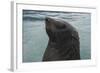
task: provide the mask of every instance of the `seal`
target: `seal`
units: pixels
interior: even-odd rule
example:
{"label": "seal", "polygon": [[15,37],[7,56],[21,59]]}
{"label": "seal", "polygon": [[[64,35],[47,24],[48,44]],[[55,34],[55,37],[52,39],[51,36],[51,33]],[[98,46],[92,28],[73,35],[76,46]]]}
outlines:
{"label": "seal", "polygon": [[43,61],[53,61],[68,60],[79,60],[80,58],[80,45],[79,36],[77,30],[70,24],[64,20],[62,19],[51,17],[46,17],[45,20],[46,31],[49,38],[49,41],[47,47],[43,56]]}

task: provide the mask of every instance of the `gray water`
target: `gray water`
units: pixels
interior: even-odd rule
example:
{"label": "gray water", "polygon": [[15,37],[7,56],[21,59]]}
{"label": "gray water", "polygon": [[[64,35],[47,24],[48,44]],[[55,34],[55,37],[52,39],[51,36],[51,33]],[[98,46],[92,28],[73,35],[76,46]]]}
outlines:
{"label": "gray water", "polygon": [[81,59],[91,59],[91,14],[89,13],[68,12],[58,12],[42,11],[27,10],[23,10],[23,26],[22,30],[23,29],[22,33],[23,35],[22,39],[23,39],[22,45],[23,45],[22,53],[23,57],[23,62],[37,62],[42,61],[42,58],[48,43],[48,37],[46,33],[45,26],[45,22],[44,20],[46,16],[58,17],[59,18],[63,19],[71,24],[78,30],[80,39],[80,51]]}

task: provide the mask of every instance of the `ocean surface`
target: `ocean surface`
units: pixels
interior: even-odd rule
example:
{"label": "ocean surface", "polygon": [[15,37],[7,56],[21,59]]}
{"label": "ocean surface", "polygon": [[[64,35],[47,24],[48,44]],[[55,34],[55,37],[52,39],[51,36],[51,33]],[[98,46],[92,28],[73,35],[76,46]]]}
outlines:
{"label": "ocean surface", "polygon": [[38,62],[42,61],[42,58],[48,43],[48,37],[46,33],[45,26],[45,22],[44,20],[46,16],[55,17],[63,19],[68,22],[72,25],[78,30],[80,39],[80,51],[81,59],[91,59],[91,15],[90,13],[86,13],[70,12],[64,12],[48,11],[41,11],[27,10],[23,10],[23,15],[22,20],[23,18],[22,36],[23,34],[22,40],[23,38],[22,45],[23,46],[22,53],[23,58],[22,61],[25,62]]}

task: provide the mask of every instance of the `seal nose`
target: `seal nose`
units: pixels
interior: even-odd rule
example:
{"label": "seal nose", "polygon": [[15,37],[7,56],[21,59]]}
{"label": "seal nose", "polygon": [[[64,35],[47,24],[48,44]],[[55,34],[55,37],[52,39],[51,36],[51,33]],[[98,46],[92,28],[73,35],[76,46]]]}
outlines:
{"label": "seal nose", "polygon": [[46,18],[46,22],[49,22],[49,20],[50,19]]}
{"label": "seal nose", "polygon": [[54,20],[50,17],[46,17],[46,22],[50,23],[51,22]]}
{"label": "seal nose", "polygon": [[46,17],[46,22],[50,23],[51,19],[50,21],[50,18]]}

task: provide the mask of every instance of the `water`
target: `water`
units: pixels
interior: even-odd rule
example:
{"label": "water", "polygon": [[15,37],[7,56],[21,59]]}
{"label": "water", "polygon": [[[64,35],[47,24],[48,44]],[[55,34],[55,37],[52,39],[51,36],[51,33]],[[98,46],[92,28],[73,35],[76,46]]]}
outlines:
{"label": "water", "polygon": [[22,53],[23,57],[23,62],[35,62],[42,61],[42,58],[48,43],[48,37],[46,33],[45,26],[45,22],[44,20],[46,16],[48,16],[57,17],[65,20],[71,24],[78,30],[80,39],[80,51],[81,59],[90,59],[91,57],[91,14],[89,13],[83,13],[67,12],[57,12],[43,11],[39,11],[27,10],[23,10],[23,36],[22,40],[23,38],[23,49]]}

